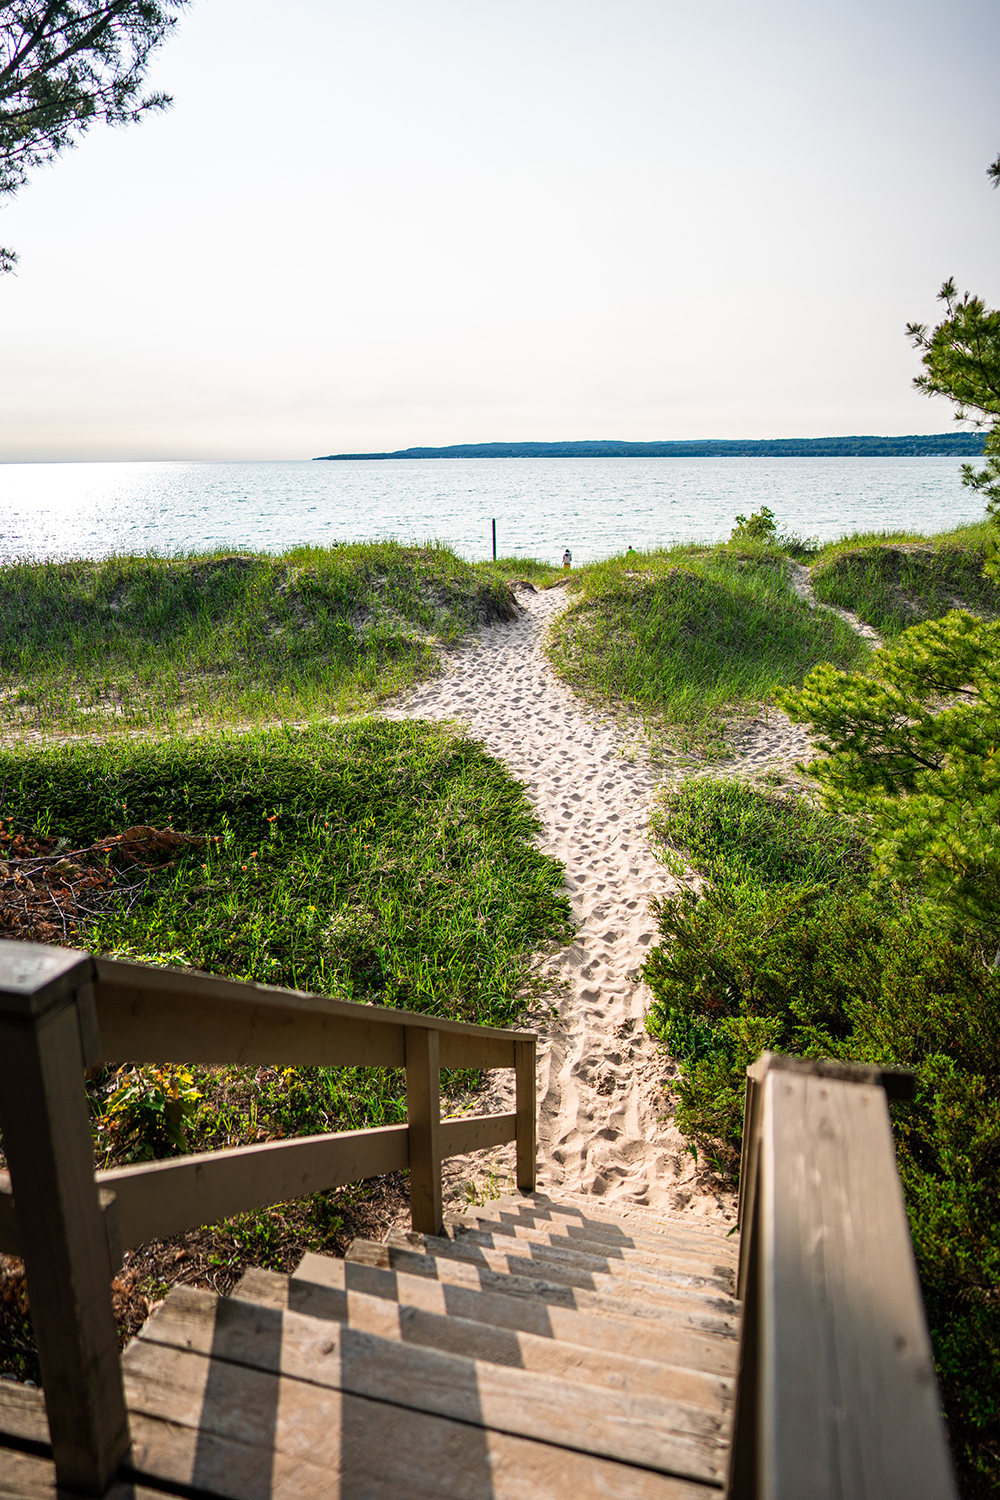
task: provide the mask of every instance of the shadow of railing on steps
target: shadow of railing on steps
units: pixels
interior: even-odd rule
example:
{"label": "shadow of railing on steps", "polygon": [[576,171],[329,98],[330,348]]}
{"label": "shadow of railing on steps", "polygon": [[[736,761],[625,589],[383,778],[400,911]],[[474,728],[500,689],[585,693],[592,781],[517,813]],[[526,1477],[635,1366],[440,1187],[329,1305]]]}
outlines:
{"label": "shadow of railing on steps", "polygon": [[741,1236],[738,1294],[744,1305],[728,1500],[953,1500],[956,1494],[914,1257],[896,1163],[887,1098],[912,1098],[914,1077],[904,1071],[766,1053],[748,1070],[739,1205]]}
{"label": "shadow of railing on steps", "polygon": [[[60,1487],[99,1496],[111,1482],[130,1443],[110,1284],[127,1248],[253,1209],[397,1170],[409,1170],[413,1228],[437,1234],[443,1223],[441,1169],[443,1159],[514,1140],[518,1188],[534,1190],[536,1157],[535,1036],[175,970],[100,959],[72,950],[4,941],[0,945],[0,1125],[10,1173],[0,1173],[0,1251],[24,1258],[57,1479]],[[405,1067],[407,1124],[298,1138],[96,1172],[83,1072],[99,1062]],[[516,1109],[505,1114],[441,1119],[439,1086],[442,1069],[515,1069]]]}

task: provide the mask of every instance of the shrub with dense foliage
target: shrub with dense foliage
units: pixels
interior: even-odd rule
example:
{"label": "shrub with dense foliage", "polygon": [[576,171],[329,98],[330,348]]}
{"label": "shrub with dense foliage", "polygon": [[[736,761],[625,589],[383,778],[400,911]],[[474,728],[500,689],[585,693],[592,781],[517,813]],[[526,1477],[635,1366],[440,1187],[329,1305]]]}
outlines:
{"label": "shrub with dense foliage", "polygon": [[967,1495],[987,1495],[1000,1480],[1000,1395],[1000,1205],[994,1188],[1000,1168],[1000,972],[986,966],[976,933],[943,930],[920,899],[877,874],[855,828],[800,801],[739,784],[699,780],[680,787],[658,826],[710,882],[700,897],[687,893],[657,903],[661,941],[644,969],[655,998],[648,1024],[680,1064],[678,1121],[702,1155],[732,1179],[738,1170],[745,1069],[766,1048],[808,1056],[836,1057],[911,1067],[919,1081],[915,1103],[893,1106],[898,1158],[952,1439]]}

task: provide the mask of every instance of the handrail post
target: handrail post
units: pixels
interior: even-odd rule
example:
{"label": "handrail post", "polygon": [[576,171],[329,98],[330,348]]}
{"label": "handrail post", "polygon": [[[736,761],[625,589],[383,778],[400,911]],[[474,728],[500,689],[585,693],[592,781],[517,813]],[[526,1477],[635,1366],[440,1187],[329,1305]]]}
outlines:
{"label": "handrail post", "polygon": [[516,1177],[518,1190],[534,1193],[536,1185],[537,1140],[536,1075],[536,1039],[515,1041],[516,1123]]}
{"label": "handrail post", "polygon": [[954,1500],[955,1492],[909,1229],[896,1164],[887,1097],[909,1097],[915,1081],[902,1070],[765,1053],[750,1069],[740,1197],[741,1251],[740,1293],[745,1305],[727,1500],[838,1500],[844,1496],[878,1495],[879,1500]]}
{"label": "handrail post", "polygon": [[405,1031],[405,1056],[409,1142],[411,1220],[413,1232],[436,1235],[443,1229],[440,1124],[440,1033],[432,1027],[406,1026]]}
{"label": "handrail post", "polygon": [[131,1443],[110,1287],[113,1270],[94,1170],[93,1147],[84,1086],[84,1066],[98,1053],[97,1028],[92,986],[93,962],[89,955],[41,945],[0,941],[0,1123],[11,1176],[58,1485],[97,1496],[106,1490]]}

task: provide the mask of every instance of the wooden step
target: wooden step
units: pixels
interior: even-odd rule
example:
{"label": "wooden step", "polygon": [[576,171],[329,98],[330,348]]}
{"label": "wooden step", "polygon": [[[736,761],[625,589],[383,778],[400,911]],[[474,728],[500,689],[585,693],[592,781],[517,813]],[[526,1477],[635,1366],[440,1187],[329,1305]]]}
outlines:
{"label": "wooden step", "polygon": [[737,1363],[737,1341],[732,1332],[705,1332],[673,1319],[632,1318],[619,1305],[613,1315],[591,1316],[557,1300],[547,1301],[537,1295],[537,1284],[531,1284],[532,1297],[514,1296],[462,1282],[437,1280],[433,1261],[430,1274],[412,1274],[403,1269],[391,1269],[360,1259],[347,1261],[308,1253],[291,1279],[291,1296],[307,1295],[311,1288],[323,1289],[343,1307],[336,1317],[347,1318],[350,1295],[358,1292],[446,1316],[456,1316],[504,1330],[527,1333],[601,1351],[616,1351],[633,1358],[655,1360],[689,1369],[727,1376],[734,1375]]}
{"label": "wooden step", "polygon": [[[126,1353],[124,1363],[136,1448],[136,1477],[163,1475],[221,1495],[247,1496],[245,1455],[240,1483],[231,1470],[239,1444],[274,1454],[263,1476],[258,1472],[253,1494],[381,1494],[466,1496],[475,1492],[473,1453],[478,1445],[482,1495],[566,1495],[566,1469],[575,1470],[584,1495],[645,1495],[641,1484],[650,1474],[718,1489],[724,1480],[727,1428],[718,1418],[690,1405],[569,1382],[384,1339],[325,1320],[177,1286]],[[497,1489],[497,1463],[488,1458],[487,1435],[520,1445],[508,1486]],[[178,1429],[194,1435],[194,1445],[177,1443]],[[195,1461],[204,1451],[206,1472],[198,1472]],[[606,1469],[621,1471],[613,1483]]]}
{"label": "wooden step", "polygon": [[528,1246],[520,1254],[516,1250],[496,1249],[459,1238],[418,1235],[400,1229],[389,1234],[388,1244],[440,1258],[459,1259],[498,1273],[526,1278],[537,1277],[548,1282],[600,1292],[610,1297],[638,1298],[672,1308],[699,1308],[726,1316],[735,1316],[740,1309],[734,1299],[723,1291],[690,1285],[684,1287],[653,1281],[641,1272],[632,1273],[632,1267],[618,1267],[613,1271],[591,1269],[589,1264],[575,1265],[569,1260],[533,1260]]}
{"label": "wooden step", "polygon": [[[67,1491],[57,1489],[54,1461],[48,1456],[3,1447],[0,1440],[0,1500],[72,1500]],[[188,1495],[190,1491],[157,1486],[155,1490],[126,1481],[115,1482],[105,1493],[102,1500],[163,1500],[164,1495]],[[718,1496],[718,1491],[702,1491],[700,1486],[697,1493]]]}
{"label": "wooden step", "polygon": [[289,1309],[304,1315],[337,1321],[374,1335],[565,1380],[695,1405],[720,1417],[731,1409],[734,1391],[733,1380],[608,1350],[600,1351],[552,1338],[506,1328],[355,1291],[345,1292],[270,1271],[251,1269],[247,1271],[232,1295],[262,1305]]}
{"label": "wooden step", "polygon": [[[731,1312],[717,1313],[694,1298],[680,1299],[678,1304],[649,1296],[644,1285],[638,1294],[630,1294],[628,1284],[617,1282],[615,1295],[540,1276],[524,1276],[494,1271],[482,1263],[453,1254],[431,1255],[398,1245],[355,1240],[347,1253],[347,1259],[390,1270],[399,1270],[477,1289],[494,1291],[511,1297],[525,1297],[599,1316],[642,1318],[650,1320],[671,1320],[706,1333],[737,1336],[739,1319]],[[456,1250],[448,1241],[441,1243],[450,1250]]]}
{"label": "wooden step", "polygon": [[730,1273],[738,1262],[739,1242],[735,1236],[730,1241],[699,1240],[687,1235],[635,1235],[611,1230],[605,1225],[558,1218],[541,1218],[488,1204],[484,1206],[447,1214],[446,1221],[469,1222],[499,1232],[525,1237],[546,1236],[550,1243],[557,1243],[600,1246],[606,1254],[618,1253],[625,1258],[645,1256],[658,1262],[684,1260]]}
{"label": "wooden step", "polygon": [[643,1207],[628,1206],[627,1212],[616,1212],[614,1205],[603,1205],[602,1200],[591,1195],[581,1196],[568,1195],[555,1199],[542,1192],[502,1194],[487,1202],[508,1208],[516,1207],[535,1212],[575,1218],[633,1232],[657,1235],[677,1231],[696,1235],[706,1240],[714,1239],[724,1243],[729,1235],[731,1227],[720,1222],[710,1222],[682,1216],[671,1216]]}
{"label": "wooden step", "polygon": [[653,1256],[644,1250],[603,1252],[598,1241],[568,1241],[533,1229],[514,1232],[510,1225],[500,1229],[486,1221],[448,1216],[445,1225],[446,1236],[456,1243],[477,1244],[487,1248],[527,1256],[533,1260],[634,1279],[731,1298],[734,1290],[734,1278],[729,1268],[712,1268],[709,1264],[680,1257]]}
{"label": "wooden step", "polygon": [[645,1220],[638,1224],[630,1220],[617,1219],[598,1210],[584,1212],[572,1205],[539,1199],[536,1195],[507,1196],[474,1208],[473,1213],[485,1216],[499,1215],[541,1227],[563,1227],[572,1232],[638,1246],[648,1245],[651,1249],[686,1246],[693,1250],[722,1256],[725,1261],[738,1260],[738,1236],[727,1230],[697,1226],[687,1221]]}

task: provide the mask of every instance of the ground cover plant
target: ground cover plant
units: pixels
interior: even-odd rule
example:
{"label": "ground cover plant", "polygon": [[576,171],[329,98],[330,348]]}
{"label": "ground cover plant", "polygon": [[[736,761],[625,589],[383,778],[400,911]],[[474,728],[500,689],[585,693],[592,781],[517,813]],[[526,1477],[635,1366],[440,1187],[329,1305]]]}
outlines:
{"label": "ground cover plant", "polygon": [[845,669],[859,664],[867,654],[866,644],[835,615],[810,609],[791,589],[788,558],[768,537],[748,536],[738,523],[732,543],[716,548],[680,547],[665,551],[632,554],[591,565],[574,576],[575,602],[556,620],[548,650],[555,670],[576,689],[602,702],[632,706],[680,742],[701,748],[722,743],[725,722],[760,705],[782,683],[799,682],[818,661],[831,661]]}
{"label": "ground cover plant", "polygon": [[[478,745],[448,726],[363,719],[343,724],[197,739],[146,740],[0,751],[0,881],[20,915],[19,937],[52,940],[52,924],[66,922],[68,941],[95,951],[497,1025],[515,1024],[537,990],[530,955],[571,933],[560,865],[534,849],[535,820],[520,785]],[[102,1165],[300,1134],[395,1122],[406,1117],[402,1075],[376,1069],[139,1067],[123,1060],[89,1080],[96,1153]],[[195,1279],[227,1292],[248,1263],[288,1270],[306,1247],[336,1251],[373,1225],[371,1194],[354,1189],[319,1195],[192,1233],[129,1257],[116,1289],[124,1335],[172,1279]],[[22,1269],[9,1261],[0,1267],[0,1365],[23,1375],[33,1370]],[[388,1182],[376,1188],[386,1212],[404,1207],[405,1184]]]}
{"label": "ground cover plant", "polygon": [[682,854],[706,881],[699,896],[689,892],[656,903],[661,940],[644,967],[654,998],[647,1024],[681,1066],[677,1087],[677,1120],[701,1158],[732,1182],[738,1174],[745,1070],[766,1048],[805,1056],[835,1057],[911,1067],[917,1075],[917,1099],[892,1107],[899,1165],[952,1442],[967,1497],[994,1494],[1000,1481],[1000,1390],[1000,1209],[994,1189],[1000,1154],[1000,978],[975,928],[941,928],[917,893],[879,875],[869,846],[855,824],[800,799],[754,786],[703,778],[685,783],[667,800],[654,827],[674,859]]}
{"label": "ground cover plant", "polygon": [[818,600],[852,611],[887,639],[894,639],[906,628],[921,621],[938,618],[959,607],[985,617],[1000,616],[1000,587],[982,571],[990,550],[993,528],[985,522],[931,537],[881,534],[851,536],[822,549],[811,571],[811,583]]}
{"label": "ground cover plant", "polygon": [[62,563],[17,563],[0,569],[0,727],[8,736],[27,733],[96,734],[123,727],[158,730],[309,719],[362,709],[439,670],[439,648],[452,645],[475,626],[516,616],[516,606],[502,572],[476,569],[442,546],[406,547],[389,542],[296,548],[282,555],[200,555],[183,558],[123,557]]}

